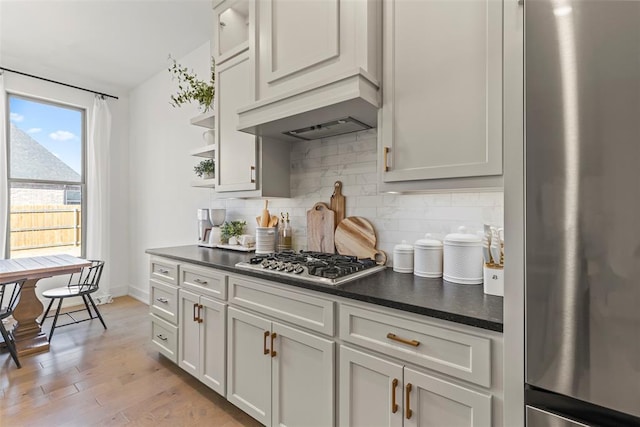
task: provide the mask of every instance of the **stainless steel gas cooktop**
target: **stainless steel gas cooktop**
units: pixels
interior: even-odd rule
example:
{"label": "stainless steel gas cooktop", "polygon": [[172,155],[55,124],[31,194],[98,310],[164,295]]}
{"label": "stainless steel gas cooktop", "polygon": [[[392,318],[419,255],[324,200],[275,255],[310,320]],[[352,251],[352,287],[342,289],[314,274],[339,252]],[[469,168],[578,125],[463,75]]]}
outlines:
{"label": "stainless steel gas cooktop", "polygon": [[237,263],[236,267],[247,270],[258,271],[268,274],[282,277],[286,276],[308,282],[332,285],[337,285],[360,278],[364,276],[378,272],[385,269],[385,265],[377,265],[375,261],[370,259],[358,259],[357,257],[326,253],[301,251],[300,252],[286,251],[285,252],[261,255],[257,255],[248,262]]}

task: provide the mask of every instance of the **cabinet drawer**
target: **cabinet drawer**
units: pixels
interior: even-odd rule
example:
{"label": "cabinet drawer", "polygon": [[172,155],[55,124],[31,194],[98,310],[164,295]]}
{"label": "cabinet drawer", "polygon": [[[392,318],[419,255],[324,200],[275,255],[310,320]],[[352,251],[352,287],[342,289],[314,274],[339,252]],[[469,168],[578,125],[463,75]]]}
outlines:
{"label": "cabinet drawer", "polygon": [[177,363],[177,354],[178,332],[177,327],[150,313],[151,323],[151,338],[153,346],[162,354],[175,363]]}
{"label": "cabinet drawer", "polygon": [[340,329],[339,334],[341,339],[428,368],[486,387],[490,387],[491,377],[490,339],[465,333],[452,329],[419,322],[398,316],[372,310],[366,310],[346,304],[340,304]]}
{"label": "cabinet drawer", "polygon": [[223,300],[226,300],[227,294],[227,276],[214,270],[195,266],[187,264],[182,264],[180,270],[180,285],[184,288],[202,294]]}
{"label": "cabinet drawer", "polygon": [[157,280],[177,286],[178,282],[178,264],[168,260],[157,258],[152,258],[150,266],[150,277]]}
{"label": "cabinet drawer", "polygon": [[163,319],[175,324],[177,323],[178,299],[178,288],[174,286],[152,279],[150,281],[150,312]]}
{"label": "cabinet drawer", "polygon": [[332,336],[334,335],[334,305],[333,301],[279,288],[249,280],[241,277],[229,275],[229,302],[291,323],[305,328]]}

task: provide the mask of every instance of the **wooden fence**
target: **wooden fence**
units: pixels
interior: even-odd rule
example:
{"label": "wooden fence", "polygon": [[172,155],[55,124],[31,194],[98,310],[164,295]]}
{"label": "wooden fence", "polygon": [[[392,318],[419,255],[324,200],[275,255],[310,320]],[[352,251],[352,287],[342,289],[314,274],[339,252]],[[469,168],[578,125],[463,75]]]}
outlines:
{"label": "wooden fence", "polygon": [[11,251],[30,249],[63,246],[79,246],[81,242],[81,227],[82,221],[80,205],[32,205],[28,206],[16,206],[10,211]]}

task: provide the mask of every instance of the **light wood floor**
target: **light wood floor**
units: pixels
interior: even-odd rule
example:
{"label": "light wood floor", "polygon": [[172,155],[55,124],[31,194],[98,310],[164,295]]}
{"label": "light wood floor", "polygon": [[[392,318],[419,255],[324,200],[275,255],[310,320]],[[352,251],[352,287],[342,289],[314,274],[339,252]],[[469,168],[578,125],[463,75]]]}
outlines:
{"label": "light wood floor", "polygon": [[[168,426],[260,426],[257,422],[159,354],[150,346],[149,333],[148,306],[130,297],[122,297],[99,307],[109,329],[105,331],[97,319],[92,321],[57,329],[54,335],[49,353],[21,357],[22,369],[17,369],[6,350],[0,354],[0,426],[87,426],[91,425]],[[44,329],[48,331],[51,319],[47,319]]]}

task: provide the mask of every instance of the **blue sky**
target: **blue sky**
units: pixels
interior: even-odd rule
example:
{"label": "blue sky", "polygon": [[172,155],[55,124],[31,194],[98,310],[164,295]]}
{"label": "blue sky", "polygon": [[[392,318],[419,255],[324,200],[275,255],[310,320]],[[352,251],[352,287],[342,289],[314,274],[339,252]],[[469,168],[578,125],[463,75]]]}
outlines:
{"label": "blue sky", "polygon": [[81,160],[82,114],[79,110],[70,109],[11,96],[10,101],[10,121],[25,132],[55,155],[74,170],[80,174],[82,161]]}

